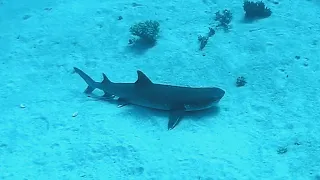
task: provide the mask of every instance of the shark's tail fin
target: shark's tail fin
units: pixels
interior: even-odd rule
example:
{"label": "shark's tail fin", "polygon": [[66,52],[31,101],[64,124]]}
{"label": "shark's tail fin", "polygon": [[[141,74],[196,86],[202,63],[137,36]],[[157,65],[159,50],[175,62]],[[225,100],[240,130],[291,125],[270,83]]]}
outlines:
{"label": "shark's tail fin", "polygon": [[81,76],[88,85],[88,86],[85,90],[84,92],[90,94],[88,93],[92,93],[92,91],[93,91],[97,88],[98,88],[100,83],[94,81],[94,80],[81,70],[75,67],[74,66],[74,71]]}

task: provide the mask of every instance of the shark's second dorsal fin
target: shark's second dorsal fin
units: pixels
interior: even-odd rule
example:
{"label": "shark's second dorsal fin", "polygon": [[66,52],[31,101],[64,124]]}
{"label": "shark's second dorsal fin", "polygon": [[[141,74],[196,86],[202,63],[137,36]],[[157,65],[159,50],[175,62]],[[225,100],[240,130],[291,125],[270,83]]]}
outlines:
{"label": "shark's second dorsal fin", "polygon": [[152,82],[142,71],[138,70],[137,72],[138,76],[138,78],[136,82],[135,83],[135,84],[144,86],[145,85],[153,84]]}
{"label": "shark's second dorsal fin", "polygon": [[104,73],[102,73],[103,77],[103,79],[101,83],[102,84],[106,84],[111,83],[111,82]]}

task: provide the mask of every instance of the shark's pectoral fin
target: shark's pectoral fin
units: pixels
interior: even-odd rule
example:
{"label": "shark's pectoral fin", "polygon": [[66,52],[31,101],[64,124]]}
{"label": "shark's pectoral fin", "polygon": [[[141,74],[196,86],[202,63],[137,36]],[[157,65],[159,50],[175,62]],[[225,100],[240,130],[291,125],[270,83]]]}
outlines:
{"label": "shark's pectoral fin", "polygon": [[185,109],[183,107],[182,109],[178,109],[170,111],[168,126],[168,130],[170,130],[174,128],[180,121],[182,117],[183,117],[185,113]]}
{"label": "shark's pectoral fin", "polygon": [[120,108],[129,104],[131,104],[129,102],[124,99],[120,98],[116,101],[118,101],[118,108]]}

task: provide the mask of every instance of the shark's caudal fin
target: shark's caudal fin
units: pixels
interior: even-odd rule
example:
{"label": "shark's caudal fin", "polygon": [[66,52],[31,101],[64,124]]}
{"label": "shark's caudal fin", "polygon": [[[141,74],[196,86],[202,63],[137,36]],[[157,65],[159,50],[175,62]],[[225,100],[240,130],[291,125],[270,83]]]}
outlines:
{"label": "shark's caudal fin", "polygon": [[84,81],[88,84],[88,86],[85,90],[84,92],[87,93],[92,93],[96,88],[100,88],[101,84],[104,84],[112,82],[107,78],[105,74],[103,74],[103,81],[101,83],[97,82],[94,81],[94,80],[81,70],[75,67],[74,66],[74,71],[82,77]]}
{"label": "shark's caudal fin", "polygon": [[81,70],[75,67],[74,66],[74,71],[82,77],[85,82],[86,82],[88,86],[85,90],[84,92],[89,94],[90,93],[96,89],[98,85],[98,83],[94,81],[94,80]]}

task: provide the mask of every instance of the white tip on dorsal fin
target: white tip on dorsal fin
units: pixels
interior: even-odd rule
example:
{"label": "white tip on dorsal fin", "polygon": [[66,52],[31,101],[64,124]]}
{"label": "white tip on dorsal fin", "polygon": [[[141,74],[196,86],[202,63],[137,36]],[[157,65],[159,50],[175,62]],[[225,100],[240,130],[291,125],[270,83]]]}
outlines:
{"label": "white tip on dorsal fin", "polygon": [[136,82],[134,83],[140,85],[144,85],[153,84],[152,82],[142,71],[138,70],[137,72],[138,76],[138,78]]}

